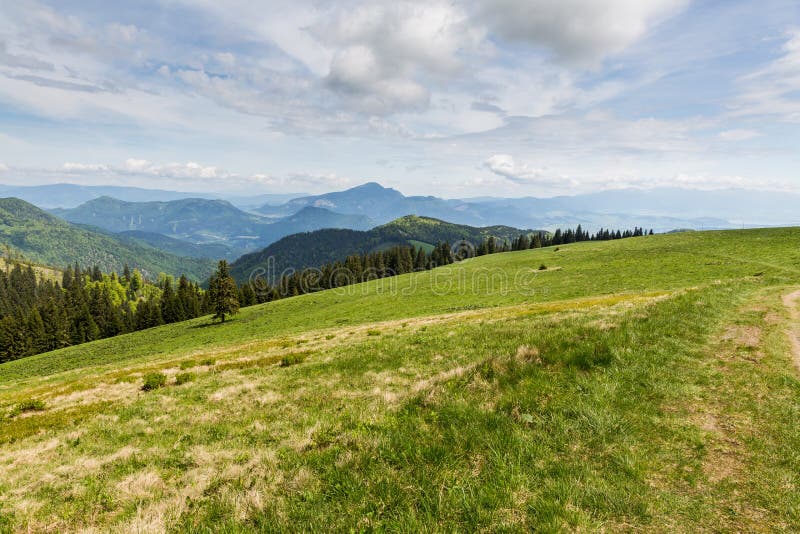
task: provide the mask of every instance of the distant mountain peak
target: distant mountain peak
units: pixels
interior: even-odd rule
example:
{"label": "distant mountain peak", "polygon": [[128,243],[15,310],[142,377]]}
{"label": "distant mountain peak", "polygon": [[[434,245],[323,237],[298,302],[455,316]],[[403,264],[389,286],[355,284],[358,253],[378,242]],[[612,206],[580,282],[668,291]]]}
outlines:
{"label": "distant mountain peak", "polygon": [[349,197],[355,194],[366,198],[377,197],[406,198],[403,194],[395,189],[386,187],[377,182],[368,182],[343,191],[330,193],[324,195],[320,195],[318,198],[340,197],[344,196]]}
{"label": "distant mountain peak", "polygon": [[352,191],[395,191],[394,189],[385,187],[380,184],[381,183],[375,182],[368,182],[354,187],[349,190]]}

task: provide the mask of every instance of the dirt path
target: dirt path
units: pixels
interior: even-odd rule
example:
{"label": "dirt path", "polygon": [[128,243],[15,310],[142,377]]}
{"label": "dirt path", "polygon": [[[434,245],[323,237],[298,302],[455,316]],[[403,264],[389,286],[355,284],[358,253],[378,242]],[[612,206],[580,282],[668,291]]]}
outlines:
{"label": "dirt path", "polygon": [[798,310],[798,301],[800,301],[800,289],[784,296],[783,301],[784,305],[789,309],[790,325],[788,333],[791,345],[793,360],[796,367],[800,372],[800,310]]}

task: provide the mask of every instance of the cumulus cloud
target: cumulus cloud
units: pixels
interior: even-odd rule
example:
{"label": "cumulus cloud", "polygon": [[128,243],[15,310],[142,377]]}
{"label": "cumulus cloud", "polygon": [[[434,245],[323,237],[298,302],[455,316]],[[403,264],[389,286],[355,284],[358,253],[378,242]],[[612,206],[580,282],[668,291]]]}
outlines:
{"label": "cumulus cloud", "polygon": [[218,179],[236,176],[232,173],[230,173],[215,166],[202,165],[196,162],[178,163],[156,164],[146,160],[136,159],[127,159],[119,170],[129,173],[175,178]]}
{"label": "cumulus cloud", "polygon": [[595,63],[611,54],[619,52],[643,36],[652,24],[677,12],[688,4],[689,0],[561,0],[555,2],[550,0],[475,0],[475,8],[481,19],[487,22],[492,32],[505,39],[529,43],[551,49],[559,58],[571,63],[584,64]]}
{"label": "cumulus cloud", "polygon": [[453,3],[433,0],[425,3],[404,1],[389,3],[365,3],[354,9],[343,9],[332,22],[319,24],[313,31],[316,36],[334,50],[327,81],[332,88],[353,97],[352,102],[371,114],[425,108],[429,99],[428,85],[435,84],[435,78],[446,77],[458,71],[462,65],[461,55],[476,48],[482,37],[482,31],[470,25],[466,12]]}
{"label": "cumulus cloud", "polygon": [[10,170],[10,167],[2,163],[0,163],[0,173],[6,172]]}
{"label": "cumulus cloud", "polygon": [[560,175],[545,167],[534,167],[526,163],[518,162],[510,155],[504,154],[497,154],[490,157],[484,162],[484,166],[493,173],[504,178],[509,181],[521,185],[526,185],[566,187],[576,185],[575,181],[566,176]]}
{"label": "cumulus cloud", "polygon": [[106,172],[110,170],[110,166],[102,164],[85,163],[69,162],[65,162],[62,167],[63,171],[70,173],[91,173]]}
{"label": "cumulus cloud", "polygon": [[[22,83],[8,88],[22,102],[59,117],[109,112],[138,120],[163,120],[165,108],[186,97],[181,108],[182,120],[191,124],[202,119],[185,111],[197,105],[190,100],[199,95],[230,111],[266,118],[268,129],[288,133],[421,135],[462,133],[476,127],[496,126],[501,113],[532,115],[551,113],[598,98],[607,98],[611,92],[578,90],[576,76],[537,62],[520,64],[519,42],[555,52],[555,56],[577,63],[618,51],[643,35],[652,23],[674,12],[685,0],[567,0],[555,3],[544,0],[408,0],[368,2],[364,0],[324,3],[308,0],[233,1],[222,4],[208,0],[180,0],[162,6],[164,20],[190,13],[199,20],[214,21],[189,40],[181,40],[181,32],[164,33],[138,19],[136,24],[114,18],[114,10],[94,12],[91,25],[76,9],[68,13],[35,0],[27,0],[8,12],[10,36],[19,44],[30,40],[53,61],[55,72],[46,78],[23,72],[12,73],[14,79],[43,89],[27,94]],[[46,99],[46,89],[91,95],[60,95],[58,99]],[[217,40],[229,43],[237,52],[213,48]],[[492,109],[475,101],[490,103],[499,109]],[[456,101],[458,108],[445,109]]]}
{"label": "cumulus cloud", "polygon": [[[35,161],[45,151],[54,177],[86,175],[86,180],[199,184],[253,183],[271,187],[336,188],[348,185],[346,175],[415,183],[416,192],[427,192],[433,185],[470,179],[487,192],[500,185],[513,192],[596,185],[599,176],[611,186],[638,183],[636,177],[653,172],[664,183],[682,176],[790,175],[797,165],[786,138],[775,141],[768,120],[800,121],[800,31],[787,34],[784,41],[762,40],[788,19],[773,9],[728,4],[694,10],[677,24],[659,25],[682,10],[691,0],[338,0],[332,3],[315,0],[157,0],[158,17],[116,6],[19,0],[4,7],[0,23],[0,103],[20,116],[49,119],[55,130],[46,148],[40,138],[0,154],[18,173],[20,161]],[[716,116],[713,108],[703,115],[687,117],[707,101],[708,80],[740,89],[728,114]],[[268,174],[239,174],[201,161],[230,161],[232,151],[249,160],[240,165],[253,171],[269,160]],[[288,173],[297,160],[317,162],[326,157],[337,172]],[[158,154],[162,161],[125,160],[127,147],[151,139],[142,154]],[[702,51],[703,69],[691,49],[723,29],[720,47]],[[696,87],[679,87],[685,77],[669,73],[705,71]],[[369,164],[373,157],[413,163],[386,169]],[[60,166],[75,155],[115,164],[72,163]],[[755,149],[772,150],[774,156],[758,165]],[[766,48],[775,46],[773,60],[759,66]],[[493,155],[475,172],[475,154]],[[789,11],[791,0],[776,0],[768,5]],[[731,79],[736,68],[753,74]],[[758,144],[735,143],[763,135]],[[714,62],[724,47],[724,64]]]}

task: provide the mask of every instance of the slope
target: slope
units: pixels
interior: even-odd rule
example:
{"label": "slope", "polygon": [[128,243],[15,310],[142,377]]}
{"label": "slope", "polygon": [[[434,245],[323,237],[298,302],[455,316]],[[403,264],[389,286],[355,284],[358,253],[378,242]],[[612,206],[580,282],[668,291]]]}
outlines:
{"label": "slope", "polygon": [[[788,354],[780,295],[800,283],[800,228],[664,235],[485,256],[432,271],[279,301],[246,310],[230,324],[215,327],[202,319],[0,365],[0,409],[7,413],[0,428],[0,523],[14,529],[177,530],[181,531],[348,530],[453,531],[798,529],[798,434],[792,420],[800,407],[796,392],[800,384]],[[144,372],[165,372],[170,385],[148,393],[138,392]],[[30,398],[44,401],[44,410],[11,414]]]}
{"label": "slope", "polygon": [[124,243],[110,236],[69,224],[20,199],[0,199],[0,243],[9,246],[29,260],[47,265],[64,266],[77,262],[84,266],[98,265],[103,270],[120,272],[126,263],[132,268],[138,268],[145,274],[152,277],[163,271],[174,275],[185,274],[195,280],[205,280],[213,269],[213,261],[178,256],[135,243]]}

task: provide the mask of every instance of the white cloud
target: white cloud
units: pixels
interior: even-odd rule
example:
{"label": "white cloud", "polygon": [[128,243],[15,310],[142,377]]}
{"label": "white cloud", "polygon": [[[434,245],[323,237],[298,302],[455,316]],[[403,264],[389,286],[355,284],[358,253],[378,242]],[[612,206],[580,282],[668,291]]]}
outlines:
{"label": "white cloud", "polygon": [[756,190],[797,190],[789,184],[774,180],[755,179],[738,175],[727,175],[693,174],[679,173],[670,178],[653,180],[644,180],[637,183],[631,183],[630,187],[644,187],[648,188],[665,187],[678,187],[686,189],[709,190],[732,189],[730,188]]}
{"label": "white cloud", "polygon": [[481,20],[485,20],[492,31],[502,38],[530,43],[553,50],[558,57],[570,63],[592,64],[624,49],[643,36],[653,24],[664,18],[675,14],[688,4],[688,0],[475,0],[475,6]]}
{"label": "white cloud", "polygon": [[768,116],[774,116],[789,122],[800,122],[800,29],[796,29],[790,32],[781,50],[781,55],[764,67],[738,80],[743,91],[731,104],[732,114],[751,116],[755,115]]}
{"label": "white cloud", "polygon": [[295,172],[282,176],[278,176],[267,174],[256,174],[250,177],[257,183],[273,187],[279,187],[285,189],[299,188],[304,190],[323,191],[327,191],[349,187],[353,184],[353,180],[333,173],[306,173]]}
{"label": "white cloud", "polygon": [[389,3],[364,3],[353,9],[341,9],[334,21],[320,24],[313,29],[315,36],[334,50],[327,79],[330,86],[335,90],[344,92],[348,102],[358,109],[377,114],[414,109],[423,109],[428,105],[430,87],[437,86],[437,79],[445,79],[458,72],[462,65],[461,55],[474,51],[482,38],[481,30],[471,26],[466,13],[454,3],[434,0],[426,3],[404,1]]}
{"label": "white cloud", "polygon": [[7,44],[3,41],[0,41],[0,65],[11,67],[16,67],[31,70],[39,70],[52,71],[55,66],[49,62],[43,61],[32,55],[21,53],[20,54],[10,53],[7,48]]}
{"label": "white cloud", "polygon": [[[179,186],[183,189],[205,189],[209,186],[218,191],[227,191],[231,188],[240,189],[254,186],[263,186],[275,190],[327,191],[349,187],[355,182],[351,179],[332,172],[289,172],[282,175],[263,173],[248,174],[231,172],[214,165],[206,165],[195,162],[177,163],[157,163],[143,159],[129,158],[119,165],[109,164],[66,162],[58,169],[22,169],[23,174],[52,176],[66,173],[78,182],[101,183],[115,182],[119,180],[129,183],[133,180],[142,185],[152,186],[154,181],[158,181],[159,185]],[[98,177],[106,182],[97,182]],[[0,164],[0,173],[4,167]]]}
{"label": "white cloud", "polygon": [[98,174],[121,175],[133,175],[179,179],[192,179],[223,180],[227,178],[239,178],[236,174],[225,171],[215,166],[202,165],[196,162],[157,164],[147,160],[129,158],[121,165],[113,165],[92,163],[67,162],[62,165],[61,171],[72,174]]}
{"label": "white cloud", "polygon": [[0,163],[0,173],[6,172],[10,170],[10,167],[2,163]]}
{"label": "white cloud", "polygon": [[219,180],[237,177],[237,175],[221,169],[216,166],[203,165],[195,162],[158,164],[146,160],[138,159],[127,159],[121,168],[115,168],[116,172],[164,177],[184,179],[196,179]]}
{"label": "white cloud", "polygon": [[[735,184],[738,176],[796,177],[795,130],[769,121],[800,120],[800,30],[778,42],[773,59],[757,68],[776,28],[785,23],[792,0],[770,0],[764,8],[747,5],[699,7],[673,23],[659,25],[687,5],[690,0],[350,0],[323,3],[316,0],[155,0],[157,18],[113,6],[19,0],[4,7],[0,23],[0,106],[19,114],[48,120],[54,131],[45,136],[22,127],[28,147],[0,143],[0,159],[13,166],[15,179],[27,166],[49,165],[54,180],[65,175],[77,179],[224,189],[234,183],[305,189],[336,189],[369,178],[425,193],[468,181],[483,191],[535,192],[631,184],[706,181]],[[728,115],[704,106],[715,89],[740,88]],[[131,146],[140,146],[143,159],[124,161]],[[379,158],[398,162],[392,169],[370,163]],[[719,29],[726,36],[718,46],[697,46],[717,39]],[[60,166],[80,154],[89,162]],[[477,164],[475,154],[501,156]],[[734,144],[760,135],[759,143]]]}
{"label": "white cloud", "polygon": [[762,135],[760,132],[754,130],[744,129],[733,129],[724,131],[719,134],[720,138],[726,141],[730,141],[734,142],[743,141],[759,137]]}
{"label": "white cloud", "polygon": [[63,164],[62,168],[65,172],[72,173],[91,173],[106,172],[110,170],[109,166],[101,164],[67,162]]}
{"label": "white cloud", "polygon": [[534,167],[526,163],[517,162],[512,156],[505,154],[497,154],[488,158],[484,163],[485,167],[493,173],[506,179],[516,184],[523,185],[567,187],[576,185],[575,181],[566,176],[557,174],[546,167]]}

